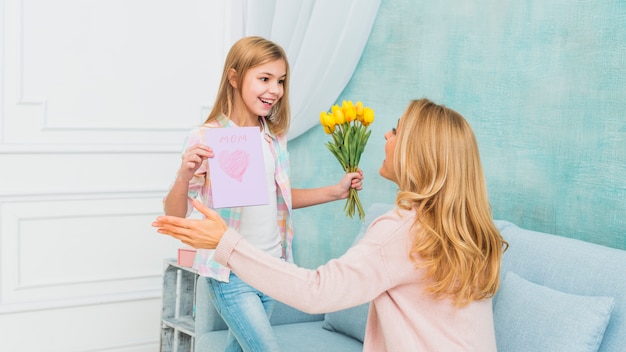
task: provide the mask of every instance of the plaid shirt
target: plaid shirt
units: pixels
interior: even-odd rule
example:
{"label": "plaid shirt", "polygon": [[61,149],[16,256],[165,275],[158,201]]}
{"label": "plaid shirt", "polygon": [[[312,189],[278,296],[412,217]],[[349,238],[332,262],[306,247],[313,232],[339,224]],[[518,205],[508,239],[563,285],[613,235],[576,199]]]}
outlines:
{"label": "plaid shirt", "polygon": [[[292,206],[291,189],[289,175],[289,161],[286,135],[277,136],[267,129],[264,137],[269,143],[271,151],[276,161],[275,181],[277,185],[276,191],[278,216],[277,221],[281,236],[283,251],[283,259],[293,263],[292,250],[293,229],[291,216]],[[208,207],[213,208],[213,204],[209,174],[208,163],[206,159],[198,169],[195,175],[189,183],[188,195],[190,199],[188,206],[188,216],[193,208],[191,200],[199,195],[203,203]],[[193,266],[198,271],[199,275],[214,278],[220,281],[228,282],[230,270],[226,267],[213,260],[215,250],[198,249]],[[205,132],[207,128],[223,128],[238,127],[223,115],[216,120],[192,130],[189,134],[183,150],[198,143],[206,143]],[[228,227],[239,230],[242,207],[215,209],[227,223]]]}

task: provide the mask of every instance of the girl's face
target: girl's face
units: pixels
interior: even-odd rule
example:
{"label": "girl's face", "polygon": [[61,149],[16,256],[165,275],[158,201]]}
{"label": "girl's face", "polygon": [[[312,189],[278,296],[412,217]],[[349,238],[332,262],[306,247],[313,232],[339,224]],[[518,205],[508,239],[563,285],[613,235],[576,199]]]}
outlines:
{"label": "girl's face", "polygon": [[286,76],[286,65],[283,59],[268,62],[268,63],[250,68],[244,75],[241,88],[241,97],[243,106],[233,107],[237,114],[246,115],[240,118],[246,118],[255,119],[260,116],[268,116],[272,107],[281,99],[284,93],[284,83]]}
{"label": "girl's face", "polygon": [[393,128],[385,134],[384,137],[386,141],[385,146],[385,158],[379,171],[379,174],[383,177],[397,184],[397,179],[395,173],[393,164],[394,156],[394,151],[396,143],[396,128]]}

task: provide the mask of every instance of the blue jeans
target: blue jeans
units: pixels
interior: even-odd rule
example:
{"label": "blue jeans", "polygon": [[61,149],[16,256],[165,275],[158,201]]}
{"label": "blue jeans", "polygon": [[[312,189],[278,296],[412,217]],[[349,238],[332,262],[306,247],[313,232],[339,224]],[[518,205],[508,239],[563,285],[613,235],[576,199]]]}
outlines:
{"label": "blue jeans", "polygon": [[209,293],[216,309],[229,328],[227,343],[225,352],[267,352],[280,351],[277,341],[269,321],[274,305],[274,300],[268,296],[248,285],[231,272],[228,284],[208,277]]}

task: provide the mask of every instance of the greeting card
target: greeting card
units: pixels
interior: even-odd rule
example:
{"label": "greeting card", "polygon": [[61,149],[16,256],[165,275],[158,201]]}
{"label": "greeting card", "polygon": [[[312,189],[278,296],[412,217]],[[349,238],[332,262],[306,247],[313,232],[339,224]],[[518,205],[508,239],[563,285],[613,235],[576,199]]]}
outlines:
{"label": "greeting card", "polygon": [[206,130],[206,144],[213,149],[214,157],[208,159],[213,202],[215,208],[246,206],[268,204],[268,192],[263,157],[261,135],[258,127],[237,127],[235,128],[210,128]]}

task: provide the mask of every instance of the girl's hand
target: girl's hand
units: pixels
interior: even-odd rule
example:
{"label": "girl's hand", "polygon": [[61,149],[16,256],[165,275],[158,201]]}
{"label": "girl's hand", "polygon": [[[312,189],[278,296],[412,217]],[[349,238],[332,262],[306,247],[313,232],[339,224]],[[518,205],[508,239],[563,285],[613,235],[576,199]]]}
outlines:
{"label": "girl's hand", "polygon": [[363,172],[359,168],[357,172],[347,173],[345,174],[337,185],[340,191],[340,199],[344,199],[348,197],[350,189],[353,188],[359,191],[362,189]]}
{"label": "girl's hand", "polygon": [[193,204],[196,209],[205,215],[205,219],[190,219],[171,216],[159,216],[151,225],[157,228],[157,232],[163,234],[171,236],[192,247],[204,249],[215,249],[227,229],[227,224],[215,211],[205,206],[197,199],[193,199]]}
{"label": "girl's hand", "polygon": [[213,152],[211,148],[203,144],[196,144],[186,149],[184,153],[183,153],[181,166],[179,172],[179,177],[183,177],[184,181],[189,181],[193,176],[198,169],[202,164],[202,162],[208,158],[213,158]]}

